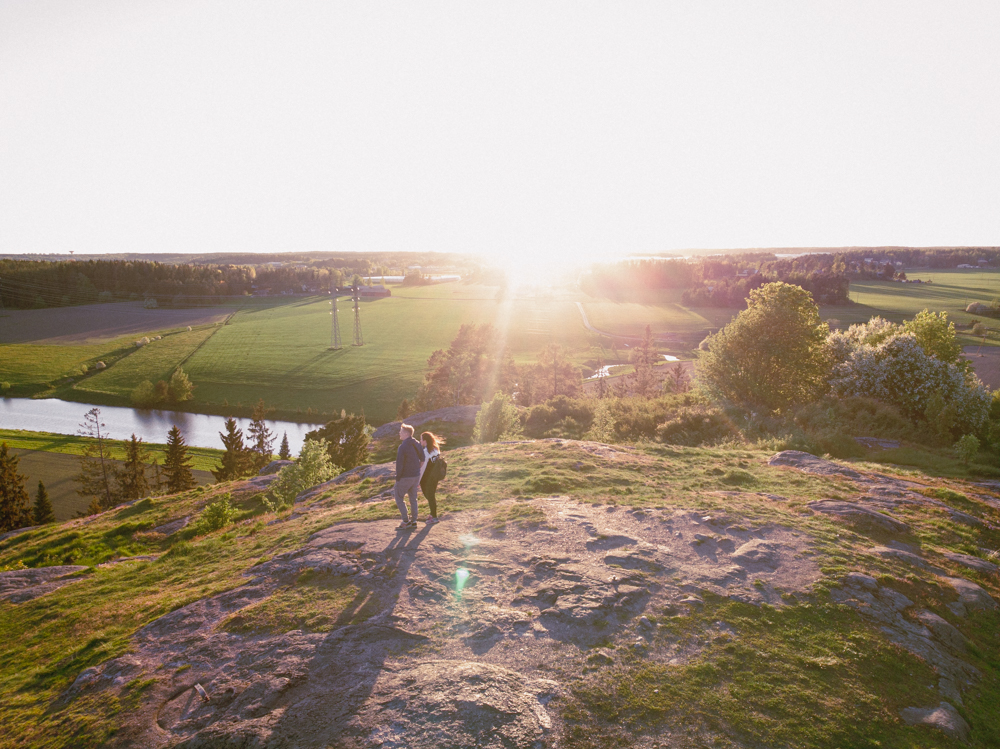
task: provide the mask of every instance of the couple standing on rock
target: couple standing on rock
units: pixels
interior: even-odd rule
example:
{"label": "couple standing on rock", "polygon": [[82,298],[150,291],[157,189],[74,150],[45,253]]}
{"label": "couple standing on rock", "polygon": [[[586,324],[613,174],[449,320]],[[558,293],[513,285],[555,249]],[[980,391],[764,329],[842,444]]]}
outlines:
{"label": "couple standing on rock", "polygon": [[[436,488],[441,476],[438,464],[440,457],[440,447],[445,441],[431,432],[423,432],[419,442],[413,438],[414,426],[403,423],[400,428],[399,435],[401,442],[397,450],[396,465],[396,482],[394,488],[394,497],[402,518],[398,529],[411,529],[417,527],[417,513],[418,505],[417,492],[418,486],[428,501],[430,516],[426,521],[428,525],[437,523]],[[411,513],[408,517],[405,496],[409,495]]]}

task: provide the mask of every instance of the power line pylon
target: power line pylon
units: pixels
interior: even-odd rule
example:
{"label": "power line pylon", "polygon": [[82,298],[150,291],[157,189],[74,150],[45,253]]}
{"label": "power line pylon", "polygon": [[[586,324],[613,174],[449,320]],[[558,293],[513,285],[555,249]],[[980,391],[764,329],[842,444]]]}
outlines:
{"label": "power line pylon", "polygon": [[364,345],[361,327],[359,299],[360,301],[360,294],[357,284],[352,287],[353,291],[354,311],[354,346],[362,346]]}
{"label": "power line pylon", "polygon": [[331,349],[338,350],[342,347],[337,304],[337,293],[335,287],[331,285],[332,324],[331,341]]}

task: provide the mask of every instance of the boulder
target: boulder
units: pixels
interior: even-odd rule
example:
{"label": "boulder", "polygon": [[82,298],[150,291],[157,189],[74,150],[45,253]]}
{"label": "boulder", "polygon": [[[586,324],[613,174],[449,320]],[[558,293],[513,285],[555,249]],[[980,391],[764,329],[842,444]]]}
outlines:
{"label": "boulder", "polygon": [[[480,407],[479,405],[465,405],[448,407],[426,412],[416,413],[405,418],[404,422],[416,427],[435,421],[466,423],[473,423]],[[379,440],[386,437],[398,435],[400,427],[403,422],[398,420],[384,424],[376,429],[372,435],[372,440]]]}
{"label": "boulder", "polygon": [[988,561],[973,556],[955,552],[946,552],[942,553],[944,557],[965,567],[989,574],[997,574],[1000,569],[997,565]]}
{"label": "boulder", "polygon": [[904,523],[880,512],[853,503],[836,500],[821,500],[809,503],[808,507],[816,512],[828,514],[857,527],[865,529],[872,529],[885,532],[902,534],[909,533],[909,527]]}
{"label": "boulder", "polygon": [[994,610],[998,608],[997,602],[982,587],[975,583],[961,578],[946,577],[941,578],[950,585],[959,595],[959,602],[967,608],[983,610]]}
{"label": "boulder", "polygon": [[269,463],[259,471],[258,476],[266,476],[276,474],[283,468],[294,463],[294,461],[288,460],[274,460]]}
{"label": "boulder", "polygon": [[914,707],[906,708],[901,711],[901,716],[908,725],[922,725],[938,729],[950,737],[965,741],[969,739],[970,726],[958,713],[955,707],[946,702],[941,702],[937,708],[920,708]]}

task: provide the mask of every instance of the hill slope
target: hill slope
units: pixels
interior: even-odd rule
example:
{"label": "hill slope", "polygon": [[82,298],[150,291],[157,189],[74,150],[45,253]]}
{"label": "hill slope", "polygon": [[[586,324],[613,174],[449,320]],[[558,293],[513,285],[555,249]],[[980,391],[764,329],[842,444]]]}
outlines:
{"label": "hill slope", "polygon": [[[441,524],[397,532],[389,465],[360,468],[302,495],[293,510],[276,517],[262,512],[258,494],[269,477],[148,500],[98,516],[0,539],[0,566],[31,566],[0,573],[0,681],[4,746],[308,747],[779,746],[996,746],[1000,704],[996,550],[1000,545],[998,487],[873,472],[870,466],[836,464],[801,453],[650,447],[633,448],[557,440],[469,447],[452,451]],[[219,492],[228,492],[246,517],[215,533],[201,533],[200,512]]]}

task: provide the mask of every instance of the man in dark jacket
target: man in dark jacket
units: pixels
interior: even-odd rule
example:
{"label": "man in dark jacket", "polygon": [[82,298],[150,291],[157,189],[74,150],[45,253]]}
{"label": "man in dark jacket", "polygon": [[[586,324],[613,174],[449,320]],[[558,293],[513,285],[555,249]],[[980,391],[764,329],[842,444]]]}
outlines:
{"label": "man in dark jacket", "polygon": [[[399,529],[408,529],[415,528],[417,524],[417,494],[419,486],[420,470],[424,457],[423,448],[413,437],[414,427],[404,423],[400,426],[399,436],[401,443],[397,449],[396,466],[396,482],[394,488],[394,497],[402,518]],[[405,497],[409,493],[411,514],[408,518]]]}

